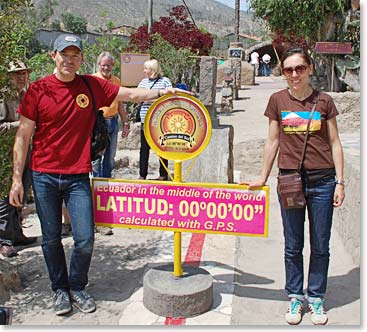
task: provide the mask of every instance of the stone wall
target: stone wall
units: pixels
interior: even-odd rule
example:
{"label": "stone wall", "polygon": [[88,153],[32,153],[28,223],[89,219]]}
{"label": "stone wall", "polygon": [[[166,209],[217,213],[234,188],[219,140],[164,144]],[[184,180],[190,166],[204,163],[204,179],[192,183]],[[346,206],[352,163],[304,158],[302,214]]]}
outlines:
{"label": "stone wall", "polygon": [[[253,66],[249,63],[245,61],[241,61],[241,85],[253,85],[254,83],[254,75]],[[231,65],[230,60],[226,60],[223,64],[219,65],[218,64],[217,75],[217,84],[222,85],[223,81],[225,75],[224,70],[225,67],[230,67]]]}
{"label": "stone wall", "polygon": [[328,92],[332,97],[339,112],[337,119],[338,126],[344,154],[344,178],[346,182],[345,191],[346,196],[342,206],[334,210],[334,228],[342,239],[346,250],[351,256],[355,264],[360,264],[360,248],[361,226],[361,211],[360,200],[361,196],[360,179],[360,94],[356,92],[346,92],[342,93]]}

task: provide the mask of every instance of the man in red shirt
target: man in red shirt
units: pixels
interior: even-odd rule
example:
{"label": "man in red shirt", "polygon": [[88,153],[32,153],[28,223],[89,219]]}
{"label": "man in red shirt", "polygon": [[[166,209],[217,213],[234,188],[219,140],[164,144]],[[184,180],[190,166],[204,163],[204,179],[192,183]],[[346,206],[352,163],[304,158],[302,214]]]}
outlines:
{"label": "man in red shirt", "polygon": [[[19,107],[20,125],[16,135],[13,151],[13,180],[9,198],[10,205],[21,206],[23,194],[22,174],[29,143],[33,132],[31,166],[33,187],[37,212],[40,220],[43,238],[42,247],[55,299],[54,307],[56,315],[62,315],[71,311],[71,302],[84,313],[95,311],[96,307],[93,297],[85,291],[94,243],[94,227],[92,199],[89,174],[92,170],[91,163],[91,140],[95,117],[91,95],[86,85],[80,76],[76,74],[83,60],[82,43],[79,37],[69,34],[62,34],[55,39],[52,55],[56,68],[56,72],[31,84]],[[186,92],[182,90],[173,88],[157,90],[119,87],[105,80],[89,75],[85,75],[93,92],[97,108],[108,106],[115,100],[140,102],[153,99],[169,93]],[[71,256],[69,272],[67,268],[64,250],[61,240],[62,210],[63,201],[70,215],[74,245]]]}

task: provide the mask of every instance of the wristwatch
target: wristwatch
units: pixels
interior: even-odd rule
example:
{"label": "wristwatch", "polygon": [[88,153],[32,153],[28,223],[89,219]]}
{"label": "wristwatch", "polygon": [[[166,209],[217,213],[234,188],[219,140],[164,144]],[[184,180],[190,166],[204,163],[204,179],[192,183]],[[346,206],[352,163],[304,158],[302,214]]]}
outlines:
{"label": "wristwatch", "polygon": [[123,122],[123,125],[129,125],[129,122]]}
{"label": "wristwatch", "polygon": [[345,181],[344,180],[336,179],[335,182],[337,184],[339,184],[343,186],[345,185]]}

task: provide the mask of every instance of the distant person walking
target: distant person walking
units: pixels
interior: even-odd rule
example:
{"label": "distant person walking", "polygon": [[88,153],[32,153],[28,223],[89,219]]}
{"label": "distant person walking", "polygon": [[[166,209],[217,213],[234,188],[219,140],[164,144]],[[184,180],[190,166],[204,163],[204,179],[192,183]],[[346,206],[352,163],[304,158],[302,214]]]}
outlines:
{"label": "distant person walking", "polygon": [[[309,78],[313,71],[313,64],[308,54],[301,48],[294,48],[286,51],[281,62],[281,67],[289,87],[272,95],[265,111],[265,116],[269,118],[269,134],[264,150],[263,165],[260,179],[249,183],[249,188],[259,187],[266,184],[275,159],[278,153],[278,165],[280,174],[296,173],[301,157],[305,136],[305,122],[312,116],[310,124],[310,133],[307,143],[303,167],[301,171],[303,189],[307,204],[305,208],[285,209],[279,195],[285,242],[284,258],[286,277],[285,289],[290,300],[288,311],[284,317],[288,324],[299,324],[302,319],[303,302],[305,298],[304,291],[304,263],[303,259],[305,219],[305,213],[307,209],[311,250],[308,271],[307,298],[313,324],[318,325],[323,325],[327,323],[328,319],[324,304],[324,298],[326,291],[330,255],[329,246],[334,208],[341,206],[344,200],[344,167],[342,146],[339,138],[336,118],[338,112],[332,99],[328,94],[316,91],[309,84]],[[315,104],[315,113],[310,113]]]}
{"label": "distant person walking", "polygon": [[250,62],[251,64],[254,68],[254,75],[257,76],[258,76],[259,64],[259,53],[255,51],[256,52],[252,52],[250,56]]}

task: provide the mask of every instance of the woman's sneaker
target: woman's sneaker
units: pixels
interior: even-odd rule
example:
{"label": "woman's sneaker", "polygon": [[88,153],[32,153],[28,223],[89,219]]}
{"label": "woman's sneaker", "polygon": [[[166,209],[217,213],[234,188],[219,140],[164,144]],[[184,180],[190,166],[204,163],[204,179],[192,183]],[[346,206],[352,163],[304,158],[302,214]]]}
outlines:
{"label": "woman's sneaker", "polygon": [[309,304],[309,308],[311,315],[311,320],[314,325],[324,325],[327,323],[328,319],[326,312],[323,305],[324,301],[323,299],[319,298],[317,298],[314,302],[310,303]]}
{"label": "woman's sneaker", "polygon": [[79,291],[72,291],[71,289],[70,293],[73,304],[75,306],[81,311],[85,313],[89,313],[95,311],[96,307],[95,302],[92,296],[88,294],[85,290]]}
{"label": "woman's sneaker", "polygon": [[302,319],[302,315],[303,305],[302,301],[301,301],[296,298],[292,298],[289,304],[288,310],[285,316],[285,318],[288,324],[292,325],[296,325],[300,323]]}
{"label": "woman's sneaker", "polygon": [[57,316],[58,315],[63,315],[71,311],[72,308],[70,302],[70,298],[69,294],[66,290],[58,289],[57,289],[54,295],[54,301],[55,299],[54,306],[54,310]]}

